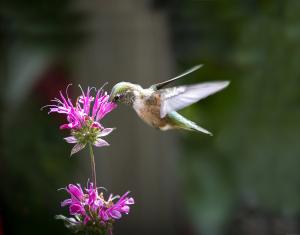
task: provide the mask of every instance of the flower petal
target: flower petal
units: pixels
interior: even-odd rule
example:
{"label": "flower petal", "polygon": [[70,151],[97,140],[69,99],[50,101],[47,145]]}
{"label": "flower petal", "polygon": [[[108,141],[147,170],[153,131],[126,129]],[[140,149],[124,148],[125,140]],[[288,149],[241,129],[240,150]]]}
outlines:
{"label": "flower petal", "polygon": [[103,220],[105,221],[109,220],[109,217],[106,211],[101,210],[99,213],[99,217]]}
{"label": "flower petal", "polygon": [[86,145],[87,144],[78,143],[72,148],[71,152],[70,156],[71,156],[76,153],[83,149]]}
{"label": "flower petal", "polygon": [[130,207],[126,205],[120,208],[120,210],[124,213],[128,214],[130,210]]}
{"label": "flower petal", "polygon": [[67,124],[63,124],[59,127],[61,130],[64,129],[73,129],[79,126],[79,122],[75,121],[73,121]]}
{"label": "flower petal", "polygon": [[99,147],[109,146],[109,143],[104,140],[100,138],[98,138],[94,144],[94,146]]}
{"label": "flower petal", "polygon": [[71,205],[72,204],[72,200],[71,199],[67,199],[62,202],[61,203],[61,207],[68,206],[66,205]]}
{"label": "flower petal", "polygon": [[89,216],[87,215],[85,215],[83,223],[85,225],[91,220]]}
{"label": "flower petal", "polygon": [[75,203],[71,205],[70,204],[69,211],[71,215],[78,214],[83,214],[84,210],[84,207],[83,209],[82,205],[76,203],[75,205]]}
{"label": "flower petal", "polygon": [[114,219],[120,219],[122,217],[121,213],[117,210],[113,210],[109,212],[109,215]]}
{"label": "flower petal", "polygon": [[105,128],[98,122],[94,121],[92,125],[90,126],[94,128],[102,129]]}
{"label": "flower petal", "polygon": [[84,194],[80,185],[69,184],[67,190],[70,195],[71,193],[71,196],[74,196],[77,200],[81,200],[84,196]]}
{"label": "flower petal", "polygon": [[97,188],[94,188],[93,183],[90,183],[90,185],[88,189],[86,189],[88,197],[88,205],[93,206],[96,201],[98,197],[98,193]]}
{"label": "flower petal", "polygon": [[74,136],[70,136],[63,139],[66,140],[67,143],[78,143],[78,141]]}
{"label": "flower petal", "polygon": [[133,198],[131,197],[132,198],[128,198],[125,203],[125,204],[130,205],[134,204],[135,203]]}
{"label": "flower petal", "polygon": [[109,135],[115,128],[106,128],[102,130],[98,136],[101,137]]}

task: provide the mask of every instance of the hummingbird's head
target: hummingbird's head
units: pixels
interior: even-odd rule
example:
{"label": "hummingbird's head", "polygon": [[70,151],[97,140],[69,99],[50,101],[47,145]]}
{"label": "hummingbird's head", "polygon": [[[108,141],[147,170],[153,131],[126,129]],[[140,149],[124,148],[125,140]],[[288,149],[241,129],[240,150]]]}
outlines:
{"label": "hummingbird's head", "polygon": [[127,82],[120,82],[116,84],[112,89],[109,100],[116,103],[123,103],[128,105],[132,105],[134,101],[138,91],[143,88],[138,85]]}

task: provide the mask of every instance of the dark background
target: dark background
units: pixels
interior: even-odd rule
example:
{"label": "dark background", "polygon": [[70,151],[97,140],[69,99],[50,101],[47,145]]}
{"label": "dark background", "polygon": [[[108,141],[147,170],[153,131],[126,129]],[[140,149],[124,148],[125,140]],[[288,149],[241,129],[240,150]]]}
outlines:
{"label": "dark background", "polygon": [[188,132],[159,132],[147,126],[128,107],[121,107],[102,120],[105,126],[118,128],[107,138],[111,146],[96,151],[98,182],[112,192],[122,194],[129,189],[136,202],[129,216],[125,216],[115,227],[115,234],[250,235],[275,235],[300,234],[299,212],[300,208],[300,146],[300,0],[246,0],[242,1],[192,0],[178,1],[164,0],[110,0],[73,1],[67,0],[2,0],[0,4],[0,77],[1,81],[0,198],[0,235],[35,234],[68,234],[61,221],[56,221],[53,215],[68,212],[58,205],[67,197],[66,193],[56,190],[70,183],[80,183],[84,185],[90,176],[88,155],[86,151],[73,158],[68,158],[71,147],[61,139],[69,134],[57,128],[64,120],[56,115],[49,116],[39,109],[69,83],[73,83],[71,94],[78,95],[77,84],[101,87],[104,82],[109,81],[108,90],[118,81],[130,81],[146,87],[153,83],[165,80],[199,63],[206,65],[181,83],[193,83],[212,80],[231,80],[231,85],[227,89],[180,112],[214,133],[214,137]]}

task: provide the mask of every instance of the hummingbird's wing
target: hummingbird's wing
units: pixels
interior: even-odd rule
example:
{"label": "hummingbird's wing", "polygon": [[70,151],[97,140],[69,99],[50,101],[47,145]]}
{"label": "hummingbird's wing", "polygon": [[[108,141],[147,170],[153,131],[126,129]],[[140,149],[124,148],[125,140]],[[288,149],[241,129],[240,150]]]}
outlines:
{"label": "hummingbird's wing", "polygon": [[158,90],[178,79],[183,77],[199,69],[204,65],[201,64],[196,66],[195,66],[191,68],[183,73],[173,78],[163,82],[152,85],[151,88],[155,90]]}
{"label": "hummingbird's wing", "polygon": [[184,86],[169,88],[161,90],[161,103],[160,114],[161,118],[165,117],[169,113],[173,111],[179,110],[192,104],[227,87],[229,85],[229,81],[217,81],[213,82],[210,82]]}

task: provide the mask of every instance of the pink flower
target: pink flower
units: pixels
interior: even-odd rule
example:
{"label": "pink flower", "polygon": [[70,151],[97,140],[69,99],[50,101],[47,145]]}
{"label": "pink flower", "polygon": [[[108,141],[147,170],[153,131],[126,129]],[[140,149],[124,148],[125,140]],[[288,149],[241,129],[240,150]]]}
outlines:
{"label": "pink flower", "polygon": [[[61,91],[59,92],[60,96],[59,98],[55,98],[51,100],[54,104],[49,105],[45,106],[50,108],[49,114],[54,113],[65,114],[67,121],[67,123],[61,125],[60,129],[71,129],[71,136],[64,138],[68,143],[75,144],[71,152],[71,156],[72,155],[83,149],[88,143],[92,144],[97,147],[102,147],[107,146],[110,144],[101,138],[110,134],[115,128],[105,128],[101,125],[100,121],[110,112],[118,106],[114,102],[109,102],[109,95],[101,89],[97,90],[94,88],[90,88],[88,87],[85,93],[79,85],[82,94],[76,99],[76,103],[74,105],[68,95],[68,89],[69,85],[66,90],[66,96]],[[94,96],[91,94],[94,89],[96,90],[96,95]]]}
{"label": "pink flower", "polygon": [[127,214],[129,213],[130,209],[130,205],[134,204],[134,200],[133,198],[129,198],[126,196],[130,193],[128,192],[124,194],[114,205],[107,209],[105,213],[110,217],[114,219],[119,219],[122,217],[122,213]]}
{"label": "pink flower", "polygon": [[78,219],[79,218],[83,225],[93,224],[93,226],[97,226],[102,227],[108,224],[110,224],[122,217],[122,214],[129,214],[130,206],[134,204],[134,200],[132,197],[128,197],[129,192],[125,193],[122,197],[110,195],[106,201],[102,192],[98,194],[98,189],[93,186],[93,183],[90,183],[87,188],[83,190],[80,185],[69,184],[66,188],[66,190],[69,194],[70,198],[65,200],[60,204],[63,206],[69,206],[69,210],[70,214],[74,216]]}

